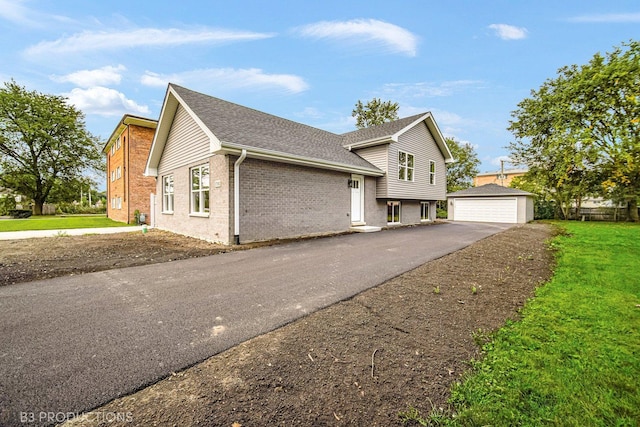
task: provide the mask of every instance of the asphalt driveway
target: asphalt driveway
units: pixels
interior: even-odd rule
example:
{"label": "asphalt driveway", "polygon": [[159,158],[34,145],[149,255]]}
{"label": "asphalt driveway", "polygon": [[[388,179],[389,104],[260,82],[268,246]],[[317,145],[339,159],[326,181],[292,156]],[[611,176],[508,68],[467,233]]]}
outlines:
{"label": "asphalt driveway", "polygon": [[476,241],[509,228],[510,224],[448,223],[442,225],[406,228],[367,234],[352,234],[153,265],[64,277],[9,286],[0,288],[0,425],[37,425],[41,419],[64,419],[67,413],[80,413],[137,390],[255,336],[265,333],[316,310],[352,296],[422,264],[465,247]]}

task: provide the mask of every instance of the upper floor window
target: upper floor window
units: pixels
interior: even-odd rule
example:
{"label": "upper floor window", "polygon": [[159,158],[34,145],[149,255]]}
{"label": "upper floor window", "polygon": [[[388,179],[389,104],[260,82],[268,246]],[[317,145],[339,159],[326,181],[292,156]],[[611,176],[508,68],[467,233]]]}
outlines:
{"label": "upper floor window", "polygon": [[210,188],[209,180],[209,164],[205,164],[190,169],[190,181],[191,195],[190,202],[192,214],[209,214],[209,186]]}
{"label": "upper floor window", "polygon": [[411,154],[402,151],[398,151],[398,179],[406,181],[413,181],[414,173],[414,156]]}
{"label": "upper floor window", "polygon": [[163,200],[162,211],[166,213],[171,213],[174,209],[174,179],[173,175],[168,175],[163,177]]}
{"label": "upper floor window", "polygon": [[115,149],[117,150],[119,149],[121,145],[121,141],[120,137],[118,137],[115,144]]}
{"label": "upper floor window", "polygon": [[115,153],[115,144],[112,144],[111,147],[110,153],[112,157]]}
{"label": "upper floor window", "polygon": [[122,175],[121,172],[121,168],[119,165],[116,169],[116,179],[120,179]]}
{"label": "upper floor window", "polygon": [[436,184],[436,165],[435,161],[431,160],[429,162],[429,184],[434,185]]}

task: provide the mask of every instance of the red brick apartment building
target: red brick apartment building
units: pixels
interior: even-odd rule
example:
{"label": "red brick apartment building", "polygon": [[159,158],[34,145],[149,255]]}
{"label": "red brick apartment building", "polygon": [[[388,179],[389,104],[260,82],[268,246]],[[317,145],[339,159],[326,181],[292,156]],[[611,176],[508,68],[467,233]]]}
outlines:
{"label": "red brick apartment building", "polygon": [[107,216],[116,221],[131,223],[135,222],[135,210],[145,215],[148,221],[150,206],[150,194],[155,193],[156,181],[154,177],[144,177],[144,170],[157,124],[157,120],[149,119],[125,114],[111,135],[103,150],[107,157],[106,167],[107,175]]}

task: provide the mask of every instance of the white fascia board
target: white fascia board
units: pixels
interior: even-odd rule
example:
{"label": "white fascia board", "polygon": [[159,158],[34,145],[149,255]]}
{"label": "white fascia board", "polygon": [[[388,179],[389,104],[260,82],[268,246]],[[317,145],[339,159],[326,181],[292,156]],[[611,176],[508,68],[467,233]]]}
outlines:
{"label": "white fascia board", "polygon": [[396,137],[392,136],[383,136],[385,137],[380,137],[363,141],[360,141],[355,143],[349,144],[344,145],[344,147],[351,151],[353,149],[358,149],[390,143],[398,141]]}
{"label": "white fascia board", "polygon": [[219,140],[191,109],[169,84],[154,137],[145,169],[144,176],[157,176],[157,170],[178,106],[181,105],[209,138],[210,142],[210,153],[220,150],[221,144]]}
{"label": "white fascia board", "polygon": [[434,137],[435,141],[444,157],[445,163],[451,163],[455,161],[437,124],[431,113],[427,113],[393,135],[396,140],[404,133],[415,126],[419,123],[424,121],[430,131]]}
{"label": "white fascia board", "polygon": [[383,176],[384,172],[380,170],[327,161],[285,153],[251,147],[242,145],[223,142],[222,147],[216,154],[226,154],[239,155],[244,148],[247,153],[247,157],[251,158],[278,162],[319,168],[344,172],[360,174],[368,176]]}

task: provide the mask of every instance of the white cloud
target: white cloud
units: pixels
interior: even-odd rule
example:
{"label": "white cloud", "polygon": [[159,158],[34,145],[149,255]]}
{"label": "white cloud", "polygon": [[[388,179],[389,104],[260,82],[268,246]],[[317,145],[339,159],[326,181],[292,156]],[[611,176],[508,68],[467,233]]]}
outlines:
{"label": "white cloud", "polygon": [[98,69],[77,71],[63,76],[51,76],[52,80],[63,83],[67,81],[83,88],[88,88],[96,86],[101,86],[113,84],[120,84],[122,77],[122,71],[126,70],[125,65],[120,65],[116,66],[106,66]]}
{"label": "white cloud", "polygon": [[410,98],[433,97],[441,97],[450,96],[458,92],[465,90],[482,87],[482,82],[477,80],[455,80],[453,81],[447,81],[436,83],[432,82],[404,83],[393,83],[385,84],[383,88],[385,95],[397,98]]}
{"label": "white cloud", "polygon": [[52,41],[43,41],[26,49],[25,54],[32,57],[44,55],[59,54],[70,54],[89,51],[130,49],[144,47],[173,46],[196,43],[217,44],[263,39],[273,37],[273,34],[213,29],[184,30],[173,28],[164,29],[154,28],[143,28],[125,31],[87,31]]}
{"label": "white cloud", "polygon": [[333,40],[348,41],[355,44],[372,44],[376,47],[381,47],[390,52],[397,53],[401,53],[411,56],[415,56],[417,52],[418,37],[407,30],[396,25],[373,19],[356,19],[348,21],[324,21],[296,28],[294,31],[305,37],[317,39],[328,39]]}
{"label": "white cloud", "polygon": [[267,89],[276,88],[283,89],[289,93],[299,93],[308,89],[308,84],[299,76],[288,74],[267,74],[263,70],[255,68],[248,69],[216,68],[214,69],[203,69],[171,74],[159,74],[148,71],[141,77],[141,83],[147,86],[164,87],[170,82],[174,83],[200,87],[204,84],[208,84],[210,88],[221,90],[227,88],[256,88]]}
{"label": "white cloud", "polygon": [[24,1],[20,0],[0,0],[0,18],[4,19],[8,21],[16,23],[21,24],[33,25],[35,23],[32,19],[28,18],[29,14],[29,10],[23,6]]}
{"label": "white cloud", "polygon": [[301,111],[293,114],[297,117],[312,119],[319,119],[323,118],[326,114],[313,107],[307,107]]}
{"label": "white cloud", "polygon": [[492,24],[487,27],[494,31],[497,36],[504,40],[514,40],[523,39],[527,37],[528,31],[525,27],[518,27],[510,25],[504,24]]}
{"label": "white cloud", "polygon": [[491,159],[490,161],[491,165],[497,166],[501,166],[503,160],[505,166],[512,165],[512,161],[510,157],[505,155],[503,155]]}
{"label": "white cloud", "polygon": [[74,105],[86,114],[95,114],[105,116],[117,116],[128,113],[143,115],[147,115],[151,112],[147,106],[137,104],[135,101],[129,99],[121,92],[105,87],[97,86],[85,89],[75,87],[70,93],[62,94],[68,98],[68,102]]}
{"label": "white cloud", "polygon": [[609,14],[603,14],[585,15],[573,17],[568,19],[569,22],[586,23],[640,23],[640,13],[611,13]]}

